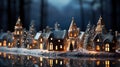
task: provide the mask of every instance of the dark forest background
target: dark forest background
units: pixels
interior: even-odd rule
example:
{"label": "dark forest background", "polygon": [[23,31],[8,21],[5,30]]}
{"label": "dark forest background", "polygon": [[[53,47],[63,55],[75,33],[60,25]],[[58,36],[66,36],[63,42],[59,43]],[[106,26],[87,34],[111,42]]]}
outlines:
{"label": "dark forest background", "polygon": [[96,24],[101,14],[105,23],[107,29],[113,29],[113,31],[118,30],[120,33],[120,0],[0,0],[0,29],[3,29],[3,31],[8,31],[6,30],[13,31],[14,29],[14,27],[18,17],[20,16],[23,26],[24,27],[27,29],[29,29],[29,25],[32,20],[34,20],[37,31],[44,29],[47,25],[51,27],[55,26],[53,24],[57,21],[62,26],[59,26],[63,29],[68,29],[71,22],[71,18],[74,17],[77,24],[80,28],[80,29],[84,31],[86,28],[86,26],[90,20],[91,24]]}

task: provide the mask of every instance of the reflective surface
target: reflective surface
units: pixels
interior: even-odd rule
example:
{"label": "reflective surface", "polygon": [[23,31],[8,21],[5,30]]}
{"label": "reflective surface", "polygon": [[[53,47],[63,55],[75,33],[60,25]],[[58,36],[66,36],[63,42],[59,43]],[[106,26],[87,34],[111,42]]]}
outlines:
{"label": "reflective surface", "polygon": [[80,58],[75,57],[71,57],[67,58],[63,57],[54,57],[50,58],[46,57],[39,57],[41,56],[37,57],[24,55],[17,55],[5,53],[0,52],[0,67],[120,67],[120,59],[118,58],[88,58],[78,57]]}

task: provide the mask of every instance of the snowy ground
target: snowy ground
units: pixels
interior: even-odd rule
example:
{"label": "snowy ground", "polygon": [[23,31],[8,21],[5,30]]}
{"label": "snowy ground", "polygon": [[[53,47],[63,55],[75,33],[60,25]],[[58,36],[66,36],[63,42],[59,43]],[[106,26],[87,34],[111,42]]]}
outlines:
{"label": "snowy ground", "polygon": [[[108,56],[112,57],[110,56],[114,57],[116,54],[117,53],[112,53],[102,52],[88,51],[84,49],[75,50],[71,52],[71,51],[62,52],[58,51],[60,52],[56,51],[50,51],[46,50],[34,49],[18,48],[14,48],[0,47],[0,52],[5,52],[15,54],[13,53],[18,54],[27,55],[31,55],[35,56],[33,55],[38,56],[43,56],[52,57],[59,56],[66,57],[67,56],[68,57],[73,56],[77,57],[81,56],[84,57],[82,56],[87,57],[110,57]],[[117,55],[119,56],[118,53]]]}

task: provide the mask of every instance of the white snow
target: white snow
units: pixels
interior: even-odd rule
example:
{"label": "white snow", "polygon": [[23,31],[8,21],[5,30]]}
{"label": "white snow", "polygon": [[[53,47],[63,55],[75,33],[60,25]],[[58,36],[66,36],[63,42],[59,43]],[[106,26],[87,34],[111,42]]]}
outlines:
{"label": "white snow", "polygon": [[89,51],[82,48],[81,48],[77,50],[73,50],[72,52],[70,51],[65,51],[67,52],[63,51],[50,51],[46,50],[34,49],[18,48],[10,48],[4,47],[0,47],[0,52],[6,52],[14,54],[19,54],[26,55],[39,56],[46,56],[51,57],[55,56],[53,57],[58,56],[71,56],[82,55],[82,56],[86,55],[84,56],[88,55],[92,55],[99,54],[97,55],[101,54],[108,55],[113,55],[113,53],[97,52],[95,51]]}

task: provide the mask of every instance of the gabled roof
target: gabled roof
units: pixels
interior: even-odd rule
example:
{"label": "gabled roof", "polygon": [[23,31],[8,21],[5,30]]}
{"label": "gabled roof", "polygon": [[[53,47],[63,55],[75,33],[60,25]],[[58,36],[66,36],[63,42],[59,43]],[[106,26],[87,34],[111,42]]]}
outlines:
{"label": "gabled roof", "polygon": [[48,39],[51,33],[52,32],[45,32],[47,33],[42,33],[43,38]]}
{"label": "gabled roof", "polygon": [[93,38],[94,41],[96,38],[100,38],[104,43],[105,40],[109,40],[111,43],[113,39],[113,35],[109,33],[105,34],[96,34]]}
{"label": "gabled roof", "polygon": [[40,37],[42,33],[40,32],[36,33],[36,34],[34,38],[36,40],[38,40]]}
{"label": "gabled roof", "polygon": [[66,30],[57,30],[53,31],[53,34],[54,38],[59,39],[64,39],[66,35]]}

